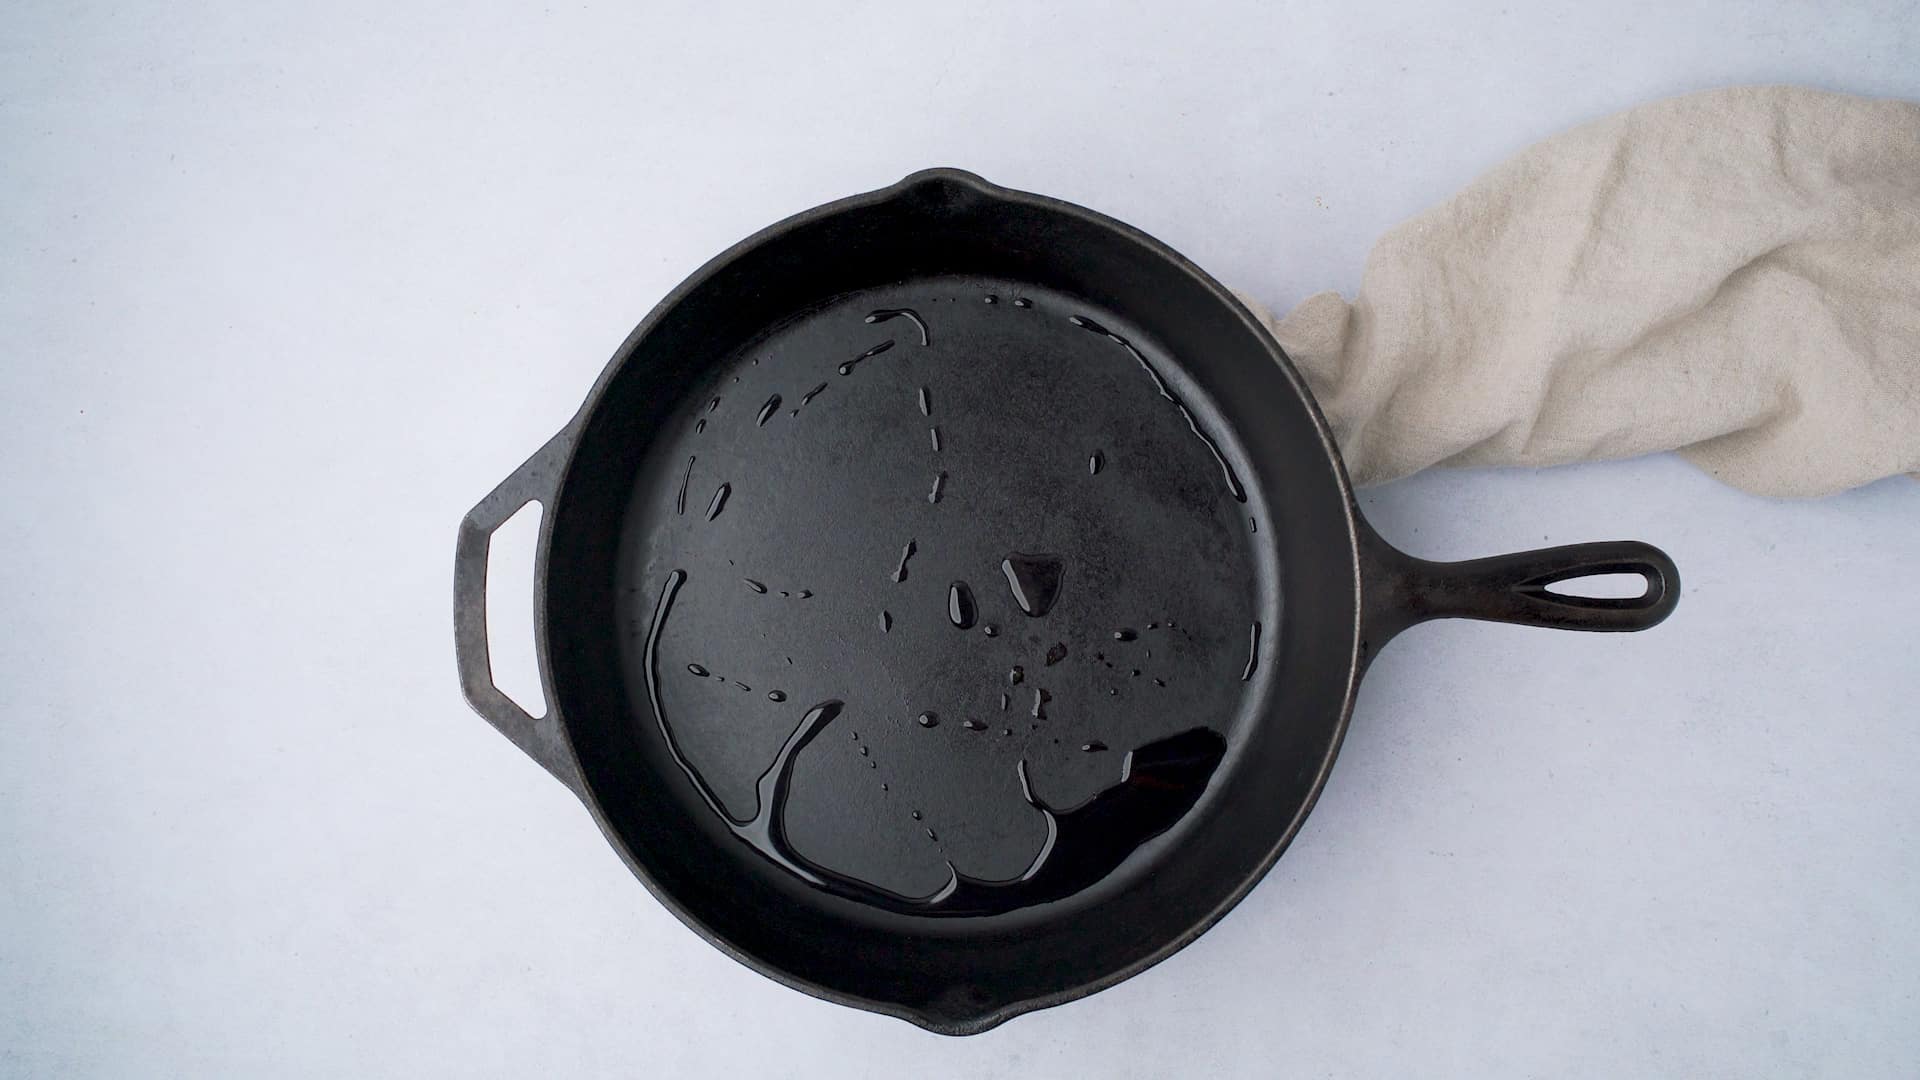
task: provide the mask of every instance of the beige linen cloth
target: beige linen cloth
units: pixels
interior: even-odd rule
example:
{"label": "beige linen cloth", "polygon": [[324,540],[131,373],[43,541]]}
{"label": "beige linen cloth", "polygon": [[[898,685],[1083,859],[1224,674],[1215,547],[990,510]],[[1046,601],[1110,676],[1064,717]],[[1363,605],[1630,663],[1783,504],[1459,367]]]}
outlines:
{"label": "beige linen cloth", "polygon": [[1789,87],[1740,87],[1653,102],[1547,139],[1493,169],[1458,195],[1387,232],[1370,254],[1356,300],[1318,293],[1269,326],[1316,391],[1358,484],[1382,483],[1433,465],[1547,465],[1676,449],[1713,476],[1754,493],[1817,496],[1920,468],[1920,105]]}

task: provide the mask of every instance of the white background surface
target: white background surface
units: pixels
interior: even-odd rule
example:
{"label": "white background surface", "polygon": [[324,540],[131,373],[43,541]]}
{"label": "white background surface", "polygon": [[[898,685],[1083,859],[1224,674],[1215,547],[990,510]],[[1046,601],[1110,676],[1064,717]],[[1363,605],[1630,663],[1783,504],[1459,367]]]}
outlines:
{"label": "white background surface", "polygon": [[1280,866],[1229,919],[1166,964],[1095,998],[959,1041],[805,998],[724,959],[647,897],[569,795],[465,708],[453,677],[448,599],[454,528],[461,514],[569,416],[618,340],[676,280],[733,240],[788,213],[940,163],[1087,204],[1138,224],[1277,309],[1326,286],[1352,291],[1370,239],[1538,136],[1653,96],[1741,81],[1797,81],[1863,93],[1920,97],[1920,12],[1913,3],[1222,4],[1123,4],[535,5],[511,14],[306,3],[111,5],[9,4],[0,26],[0,899],[0,1074],[43,1076],[1589,1076],[1910,1075],[1920,1057],[1920,584],[1920,485],[1899,479],[1818,503],[1775,503],[1721,488],[1671,457],[1549,471],[1426,474],[1365,497],[1386,536],[1428,557],[1461,557],[1553,542],[1638,536],[1666,546],[1686,576],[1679,613],[1650,635],[1586,636],[1473,624],[1432,624],[1400,638],[1369,675],[1343,757],[1313,818]]}

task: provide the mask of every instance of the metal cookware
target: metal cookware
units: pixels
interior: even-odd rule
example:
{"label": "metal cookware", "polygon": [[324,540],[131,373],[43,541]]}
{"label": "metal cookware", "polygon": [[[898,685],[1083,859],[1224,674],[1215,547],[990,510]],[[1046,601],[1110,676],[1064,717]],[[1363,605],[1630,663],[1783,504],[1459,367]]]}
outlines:
{"label": "metal cookware", "polygon": [[[456,639],[460,676],[474,708],[578,795],[640,880],[689,926],[738,960],[806,993],[960,1035],[1115,984],[1188,944],[1250,890],[1296,835],[1332,766],[1367,661],[1396,633],[1427,618],[1464,617],[1582,630],[1644,630],[1673,610],[1679,578],[1665,554],[1639,542],[1590,543],[1446,565],[1408,557],[1380,540],[1360,516],[1327,424],[1279,345],[1222,286],[1160,242],[1100,214],[947,169],[794,216],[726,251],[673,291],[622,344],[574,419],[466,516],[456,552]],[[483,600],[489,534],[521,506],[544,505],[537,552],[536,646],[550,709],[529,717],[491,684]],[[1634,598],[1578,598],[1553,589],[1566,578],[1642,574],[1646,591]]]}

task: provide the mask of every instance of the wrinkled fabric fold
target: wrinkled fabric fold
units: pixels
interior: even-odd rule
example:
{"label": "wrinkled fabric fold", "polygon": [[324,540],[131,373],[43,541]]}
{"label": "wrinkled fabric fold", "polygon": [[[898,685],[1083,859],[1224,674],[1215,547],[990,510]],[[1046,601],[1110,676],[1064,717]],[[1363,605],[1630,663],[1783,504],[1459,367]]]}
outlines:
{"label": "wrinkled fabric fold", "polygon": [[1315,390],[1357,483],[1382,483],[1434,465],[1549,465],[1677,450],[1719,480],[1767,496],[1818,496],[1920,468],[1920,105],[1789,87],[1739,87],[1653,102],[1546,139],[1493,169],[1453,198],[1390,230],[1372,250],[1353,303],[1332,292],[1313,295],[1280,320],[1255,307]]}

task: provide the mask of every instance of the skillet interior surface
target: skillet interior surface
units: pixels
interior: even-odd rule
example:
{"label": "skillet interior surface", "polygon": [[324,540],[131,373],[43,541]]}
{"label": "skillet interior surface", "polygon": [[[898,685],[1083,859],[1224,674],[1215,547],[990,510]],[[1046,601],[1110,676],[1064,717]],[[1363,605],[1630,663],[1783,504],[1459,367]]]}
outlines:
{"label": "skillet interior surface", "polygon": [[541,642],[552,692],[600,822],[640,876],[682,918],[737,957],[800,989],[951,1032],[969,1032],[1120,980],[1191,940],[1255,883],[1303,819],[1337,747],[1355,679],[1356,575],[1350,497],[1312,403],[1266,334],[1212,280],[1142,234],[1076,208],[941,172],[803,215],[737,247],[694,277],[629,339],[588,403],[571,463],[547,524]]}

